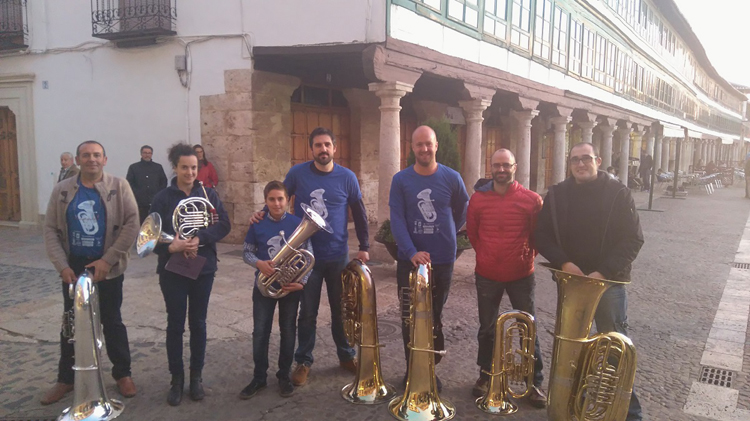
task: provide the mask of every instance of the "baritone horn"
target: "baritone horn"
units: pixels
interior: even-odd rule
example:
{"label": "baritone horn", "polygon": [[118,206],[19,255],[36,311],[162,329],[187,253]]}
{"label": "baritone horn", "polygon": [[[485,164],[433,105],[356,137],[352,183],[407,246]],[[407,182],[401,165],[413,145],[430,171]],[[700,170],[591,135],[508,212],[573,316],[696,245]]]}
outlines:
{"label": "baritone horn", "polygon": [[74,343],[75,363],[73,367],[74,373],[74,398],[72,406],[64,410],[57,421],[104,421],[114,419],[122,413],[124,406],[120,401],[108,398],[104,385],[100,363],[102,343],[102,329],[99,312],[98,289],[89,271],[85,269],[75,283],[69,286],[69,293],[73,301],[73,317],[68,317],[64,319],[75,327],[63,326],[63,334],[74,332],[72,338],[68,338]]}
{"label": "baritone horn", "polygon": [[[505,312],[499,315],[496,321],[494,346],[491,372],[483,372],[490,376],[487,393],[476,400],[476,404],[479,409],[490,414],[509,415],[515,413],[519,407],[511,401],[510,397],[517,399],[523,398],[529,394],[533,387],[535,356],[534,357],[536,332],[534,316],[526,312],[514,310]],[[511,384],[524,383],[524,389],[516,391]]]}
{"label": "baritone horn", "polygon": [[599,279],[569,273],[554,269],[544,264],[553,274],[558,286],[558,300],[548,398],[548,419],[555,421],[594,421],[620,421],[626,418],[631,398],[637,365],[636,350],[629,338],[617,332],[599,333],[592,337],[588,337],[599,301],[606,290],[614,285],[626,285],[630,282]]}
{"label": "baritone horn", "polygon": [[411,330],[408,347],[410,351],[406,387],[403,396],[394,398],[389,404],[389,413],[395,418],[402,421],[436,421],[453,419],[456,413],[455,407],[449,402],[441,399],[438,394],[435,372],[435,354],[445,355],[445,350],[438,351],[434,349],[432,302],[432,280],[431,265],[421,265],[412,271],[409,278],[410,290],[409,318],[408,322]]}
{"label": "baritone horn", "polygon": [[[207,198],[195,197],[190,197],[180,201],[173,211],[172,224],[174,231],[181,239],[188,239],[194,237],[200,229],[206,228],[217,221],[218,217],[215,208]],[[164,232],[161,216],[155,212],[147,216],[140,228],[136,241],[136,251],[139,257],[145,257],[151,253],[158,243],[170,243],[174,240],[174,236]]]}
{"label": "baritone horn", "polygon": [[383,346],[378,341],[376,292],[370,269],[360,259],[355,259],[350,262],[342,273],[342,316],[344,332],[351,347],[359,344],[357,371],[354,382],[346,385],[341,391],[342,397],[349,402],[357,404],[376,404],[383,403],[393,398],[395,394],[394,386],[385,383],[382,376],[379,348]]}
{"label": "baritone horn", "polygon": [[313,254],[307,250],[299,249],[313,234],[320,230],[333,233],[332,229],[325,219],[311,207],[302,202],[301,207],[305,215],[302,221],[287,241],[282,230],[279,234],[285,243],[272,259],[274,266],[274,272],[270,277],[260,272],[257,281],[257,286],[260,292],[266,297],[278,299],[285,296],[289,293],[281,288],[290,283],[299,282],[313,268],[315,261]]}

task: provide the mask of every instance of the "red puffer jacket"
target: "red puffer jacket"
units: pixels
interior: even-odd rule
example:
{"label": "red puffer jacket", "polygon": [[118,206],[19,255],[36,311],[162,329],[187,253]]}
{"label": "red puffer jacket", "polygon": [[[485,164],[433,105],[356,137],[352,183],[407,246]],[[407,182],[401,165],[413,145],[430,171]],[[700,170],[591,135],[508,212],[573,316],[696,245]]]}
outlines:
{"label": "red puffer jacket", "polygon": [[530,239],[536,225],[537,216],[542,206],[542,199],[538,194],[525,188],[514,181],[503,196],[494,191],[492,181],[478,187],[469,202],[467,217],[467,231],[469,239],[476,252],[476,273],[488,279],[503,282],[515,281],[530,275],[534,270],[534,260],[536,253]]}

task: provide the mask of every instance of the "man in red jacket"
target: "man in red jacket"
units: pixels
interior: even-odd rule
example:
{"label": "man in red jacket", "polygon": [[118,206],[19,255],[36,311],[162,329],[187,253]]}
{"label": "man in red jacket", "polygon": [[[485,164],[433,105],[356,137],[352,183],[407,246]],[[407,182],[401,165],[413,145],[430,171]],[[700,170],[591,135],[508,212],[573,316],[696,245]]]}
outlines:
{"label": "man in red jacket", "polygon": [[[507,292],[513,308],[535,315],[534,302],[534,260],[536,252],[531,242],[531,237],[535,227],[537,216],[542,207],[542,199],[538,194],[521,186],[514,178],[517,166],[513,153],[506,149],[500,149],[491,156],[492,180],[480,180],[475,187],[475,192],[470,199],[467,216],[467,231],[469,239],[476,252],[476,265],[475,272],[480,326],[478,334],[478,352],[477,363],[480,367],[480,376],[471,392],[478,397],[487,392],[495,338],[495,324],[503,294]],[[538,408],[546,407],[546,396],[541,387],[543,379],[541,353],[538,338],[535,338],[534,386],[529,398],[531,404]]]}

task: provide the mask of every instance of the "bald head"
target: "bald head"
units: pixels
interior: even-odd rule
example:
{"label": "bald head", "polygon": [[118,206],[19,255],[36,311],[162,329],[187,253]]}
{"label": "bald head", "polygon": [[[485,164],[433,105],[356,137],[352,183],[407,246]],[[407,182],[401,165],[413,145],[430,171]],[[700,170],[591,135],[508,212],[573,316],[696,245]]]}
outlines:
{"label": "bald head", "polygon": [[505,157],[507,157],[507,162],[511,163],[512,164],[516,163],[516,160],[514,155],[510,150],[503,148],[501,148],[494,152],[491,159],[491,162],[495,162],[496,158]]}
{"label": "bald head", "polygon": [[516,169],[517,168],[514,154],[510,150],[502,148],[494,152],[491,158],[491,171],[496,191],[503,193],[506,187],[514,181]]}
{"label": "bald head", "polygon": [[433,167],[436,163],[436,153],[438,146],[436,135],[433,129],[428,126],[418,126],[418,128],[413,132],[411,145],[416,159],[417,164],[423,167]]}
{"label": "bald head", "polygon": [[416,128],[412,135],[412,142],[415,142],[415,140],[428,138],[434,140],[437,144],[436,135],[432,128],[428,126],[423,125]]}

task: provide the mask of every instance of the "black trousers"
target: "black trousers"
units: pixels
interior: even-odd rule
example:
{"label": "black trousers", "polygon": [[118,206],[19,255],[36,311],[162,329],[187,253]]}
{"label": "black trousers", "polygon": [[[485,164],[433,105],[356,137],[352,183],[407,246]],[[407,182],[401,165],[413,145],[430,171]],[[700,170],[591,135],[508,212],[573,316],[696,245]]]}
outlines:
{"label": "black trousers", "polygon": [[[113,365],[112,376],[117,380],[131,375],[131,359],[126,326],[122,322],[121,314],[124,274],[115,278],[98,282],[97,286],[100,306],[99,313],[108,356]],[[58,368],[58,382],[68,384],[74,384],[74,344],[67,339],[60,332],[60,347],[61,353]],[[77,276],[82,273],[86,265],[98,259],[69,256],[69,265]],[[69,285],[61,281],[64,301],[64,311],[68,311],[73,308],[73,300],[68,293]],[[93,335],[93,332],[76,332],[76,335]]]}

